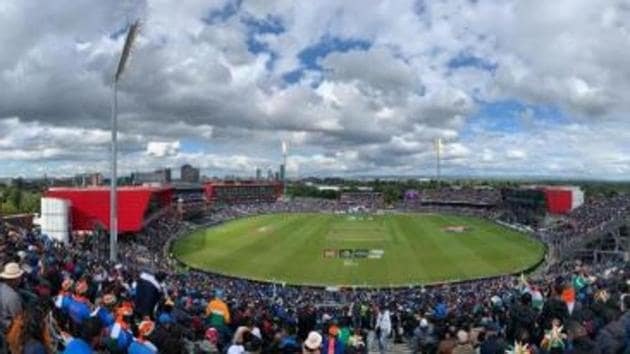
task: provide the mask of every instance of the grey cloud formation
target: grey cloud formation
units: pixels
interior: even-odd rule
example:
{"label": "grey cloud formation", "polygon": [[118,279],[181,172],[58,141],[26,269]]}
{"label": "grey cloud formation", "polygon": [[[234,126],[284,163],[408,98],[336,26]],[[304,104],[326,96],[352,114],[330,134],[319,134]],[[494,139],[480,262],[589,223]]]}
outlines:
{"label": "grey cloud formation", "polygon": [[[202,166],[208,174],[253,174],[254,168],[278,165],[280,140],[290,141],[292,157],[288,172],[298,174],[372,173],[432,174],[434,137],[444,138],[445,171],[452,173],[490,174],[521,173],[575,175],[629,177],[627,141],[607,134],[620,135],[629,127],[630,95],[630,28],[627,21],[630,6],[619,0],[603,0],[596,5],[587,0],[471,2],[466,0],[367,2],[311,1],[246,1],[233,3],[224,0],[175,2],[164,0],[128,1],[60,0],[52,3],[29,0],[6,0],[0,3],[0,41],[5,49],[0,55],[0,161],[12,161],[0,175],[41,173],[38,162],[53,162],[60,175],[89,167],[107,172],[108,134],[111,75],[127,23],[139,16],[144,26],[120,88],[120,121],[123,140],[122,171],[188,162]],[[555,107],[569,119],[553,126],[527,108],[520,117],[527,123],[518,131],[494,131],[473,126],[470,120],[482,106],[505,100],[533,107],[540,105]],[[320,67],[314,68],[301,61],[305,49],[318,46],[328,38],[368,42],[368,48],[332,50],[310,59]],[[293,71],[302,73],[296,82],[287,82],[284,77]],[[262,31],[251,23],[273,24],[278,28]],[[548,144],[553,135],[564,141],[550,150]],[[503,112],[483,119],[501,121]],[[253,38],[258,44],[257,50],[249,50]]]}

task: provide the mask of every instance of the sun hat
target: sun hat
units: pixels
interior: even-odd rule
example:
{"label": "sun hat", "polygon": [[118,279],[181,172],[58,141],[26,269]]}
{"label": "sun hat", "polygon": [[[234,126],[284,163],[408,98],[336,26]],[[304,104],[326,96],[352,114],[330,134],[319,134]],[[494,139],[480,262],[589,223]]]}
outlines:
{"label": "sun hat", "polygon": [[468,333],[463,330],[459,330],[457,333],[457,337],[458,341],[460,344],[464,344],[468,342]]}
{"label": "sun hat", "polygon": [[5,265],[3,270],[0,274],[0,278],[3,279],[8,279],[8,280],[20,278],[23,274],[24,272],[17,263],[11,262],[6,264]]}
{"label": "sun hat", "polygon": [[310,350],[316,350],[320,348],[322,341],[322,337],[318,332],[312,331],[311,331],[304,342],[304,347],[305,347]]}

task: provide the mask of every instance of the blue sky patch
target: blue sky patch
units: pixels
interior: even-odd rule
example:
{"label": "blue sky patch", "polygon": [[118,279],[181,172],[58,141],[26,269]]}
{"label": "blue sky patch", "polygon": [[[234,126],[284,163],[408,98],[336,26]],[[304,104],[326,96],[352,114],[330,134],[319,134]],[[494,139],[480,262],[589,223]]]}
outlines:
{"label": "blue sky patch", "polygon": [[549,105],[529,105],[517,100],[504,100],[493,102],[478,102],[480,108],[468,120],[461,133],[462,138],[469,138],[475,135],[475,131],[483,131],[510,134],[517,133],[535,126],[545,125],[546,126],[553,126],[568,123],[569,119],[559,108]]}
{"label": "blue sky patch", "polygon": [[202,19],[204,22],[210,25],[220,22],[224,21],[237,14],[242,4],[242,0],[229,0],[223,7],[219,8],[214,8],[204,17]]}
{"label": "blue sky patch", "polygon": [[461,53],[450,60],[447,64],[449,68],[454,69],[465,67],[472,67],[488,71],[495,71],[498,65],[490,62],[482,58],[473,55]]}
{"label": "blue sky patch", "polygon": [[335,37],[323,36],[317,44],[308,47],[302,50],[298,55],[301,67],[295,70],[288,72],[283,75],[283,79],[290,84],[294,83],[300,80],[304,74],[304,70],[316,70],[318,71],[322,69],[318,62],[321,59],[334,52],[347,52],[351,50],[368,50],[372,44],[369,41],[361,39],[346,39]]}
{"label": "blue sky patch", "polygon": [[325,57],[333,52],[347,52],[351,50],[368,50],[372,44],[369,41],[361,39],[346,39],[335,37],[323,36],[317,44],[308,47],[302,50],[298,55],[301,63],[305,68],[312,69],[322,69],[318,63],[318,60]]}

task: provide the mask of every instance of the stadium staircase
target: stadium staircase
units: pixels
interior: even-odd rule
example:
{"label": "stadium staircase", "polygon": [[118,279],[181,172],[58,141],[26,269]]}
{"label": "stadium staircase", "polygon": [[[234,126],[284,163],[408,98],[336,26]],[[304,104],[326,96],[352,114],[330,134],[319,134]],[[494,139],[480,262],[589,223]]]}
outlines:
{"label": "stadium staircase", "polygon": [[[594,244],[608,235],[618,233],[621,227],[630,225],[630,218],[627,216],[621,216],[611,221],[580,236],[573,238],[568,244],[563,247],[563,252],[558,258],[562,260],[572,259],[584,254],[585,252],[589,252],[594,250],[592,246]],[[630,246],[626,240],[625,251],[628,252],[627,247],[630,247]]]}

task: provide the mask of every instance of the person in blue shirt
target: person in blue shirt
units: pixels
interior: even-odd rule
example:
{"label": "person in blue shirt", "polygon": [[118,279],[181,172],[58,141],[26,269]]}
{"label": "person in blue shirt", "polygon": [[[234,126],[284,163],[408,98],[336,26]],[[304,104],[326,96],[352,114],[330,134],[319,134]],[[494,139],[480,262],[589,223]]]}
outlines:
{"label": "person in blue shirt", "polygon": [[88,284],[84,281],[79,281],[76,285],[75,290],[75,294],[69,302],[67,306],[66,310],[74,325],[78,327],[82,326],[83,322],[91,316],[91,309],[90,304],[88,299],[84,296],[88,289]]}
{"label": "person in blue shirt", "polygon": [[115,320],[114,313],[113,315],[113,310],[116,304],[117,300],[115,295],[111,294],[105,294],[102,299],[102,306],[99,306],[92,312],[92,316],[99,318],[103,327],[108,327],[114,324]]}
{"label": "person in blue shirt", "polygon": [[83,324],[80,329],[80,335],[77,337],[72,337],[67,334],[63,334],[64,340],[67,343],[63,352],[63,354],[90,354],[94,353],[93,348],[98,341],[101,333],[100,321],[96,318],[88,318]]}
{"label": "person in blue shirt", "polygon": [[130,306],[120,306],[116,312],[117,316],[115,322],[106,328],[104,342],[111,352],[116,353],[125,351],[133,341],[133,335],[130,329],[130,324],[132,320],[133,310]]}

